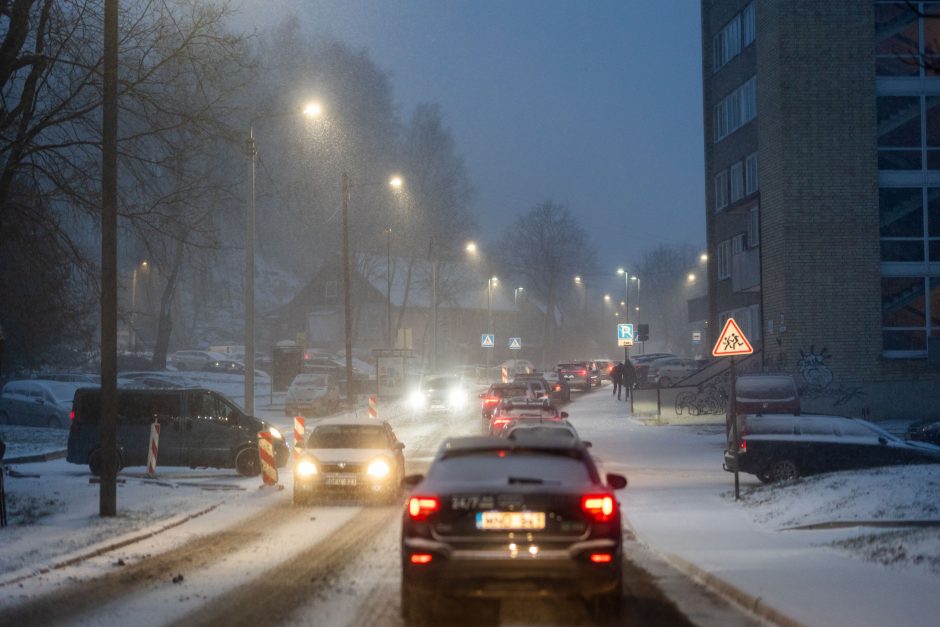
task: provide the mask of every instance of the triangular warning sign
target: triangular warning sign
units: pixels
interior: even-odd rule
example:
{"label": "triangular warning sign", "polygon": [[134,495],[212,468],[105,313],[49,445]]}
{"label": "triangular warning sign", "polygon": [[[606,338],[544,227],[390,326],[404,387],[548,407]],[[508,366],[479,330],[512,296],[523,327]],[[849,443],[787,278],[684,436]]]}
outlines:
{"label": "triangular warning sign", "polygon": [[733,318],[729,318],[712,351],[713,356],[725,356],[748,355],[753,353],[753,348]]}
{"label": "triangular warning sign", "polygon": [[491,334],[483,334],[481,337],[481,346],[485,348],[493,348],[495,344],[495,337]]}

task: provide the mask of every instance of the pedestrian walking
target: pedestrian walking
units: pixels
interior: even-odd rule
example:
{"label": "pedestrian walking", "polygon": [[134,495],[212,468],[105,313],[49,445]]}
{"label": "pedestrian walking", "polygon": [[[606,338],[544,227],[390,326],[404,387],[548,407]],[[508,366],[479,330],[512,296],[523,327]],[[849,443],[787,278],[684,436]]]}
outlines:
{"label": "pedestrian walking", "polygon": [[619,362],[612,367],[610,374],[613,385],[613,389],[612,393],[617,396],[617,399],[620,400],[620,394],[622,387],[622,377],[623,363]]}
{"label": "pedestrian walking", "polygon": [[636,373],[635,368],[630,360],[628,358],[623,365],[623,369],[621,375],[621,384],[625,392],[626,400],[630,400],[631,391],[635,385],[636,379]]}

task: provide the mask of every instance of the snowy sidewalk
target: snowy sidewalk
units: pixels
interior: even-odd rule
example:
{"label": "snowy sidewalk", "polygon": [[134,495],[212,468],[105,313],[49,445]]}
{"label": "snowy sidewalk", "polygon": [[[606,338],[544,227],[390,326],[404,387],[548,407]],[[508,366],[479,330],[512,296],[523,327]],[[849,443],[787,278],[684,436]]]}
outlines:
{"label": "snowy sidewalk", "polygon": [[[606,470],[625,473],[631,482],[622,495],[624,514],[640,540],[678,566],[685,562],[702,571],[759,600],[761,607],[774,610],[804,625],[936,625],[940,611],[940,578],[927,567],[909,564],[893,567],[869,562],[827,545],[833,542],[870,534],[876,530],[853,527],[838,530],[780,531],[779,516],[761,516],[763,509],[733,500],[733,476],[721,470],[723,427],[647,427],[629,417],[626,404],[617,404],[606,394],[586,395],[570,408],[571,419],[584,438],[594,442],[593,452],[604,461]],[[793,487],[821,507],[806,507],[805,523],[822,522],[811,518],[831,503],[824,520],[853,520],[853,508],[865,506],[854,491],[839,487],[840,482],[805,481]],[[936,467],[908,467],[916,478],[928,472],[932,482],[938,475]],[[761,485],[754,477],[742,474],[742,495]],[[929,530],[933,543],[940,543],[940,530]],[[879,494],[867,495],[868,501],[878,501]]]}

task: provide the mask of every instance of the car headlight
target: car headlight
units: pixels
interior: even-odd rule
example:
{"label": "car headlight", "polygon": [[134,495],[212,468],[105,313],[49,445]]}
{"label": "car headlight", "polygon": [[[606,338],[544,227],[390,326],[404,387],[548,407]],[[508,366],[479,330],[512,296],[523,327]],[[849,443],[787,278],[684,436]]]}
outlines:
{"label": "car headlight", "polygon": [[316,475],[318,471],[315,463],[307,459],[299,461],[296,467],[296,472],[299,476],[306,477]]}
{"label": "car headlight", "polygon": [[424,393],[419,390],[415,390],[410,393],[409,397],[408,402],[411,407],[415,409],[419,409],[424,408],[426,399]]}
{"label": "car headlight", "polygon": [[367,474],[372,477],[381,478],[387,477],[391,470],[389,465],[385,460],[377,459],[370,463],[367,469]]}
{"label": "car headlight", "polygon": [[278,439],[283,439],[283,437],[279,430],[272,426],[271,425],[268,429],[273,438]]}
{"label": "car headlight", "polygon": [[458,409],[463,407],[466,403],[467,398],[466,393],[462,390],[456,389],[458,390],[452,390],[449,394],[449,405],[453,407]]}

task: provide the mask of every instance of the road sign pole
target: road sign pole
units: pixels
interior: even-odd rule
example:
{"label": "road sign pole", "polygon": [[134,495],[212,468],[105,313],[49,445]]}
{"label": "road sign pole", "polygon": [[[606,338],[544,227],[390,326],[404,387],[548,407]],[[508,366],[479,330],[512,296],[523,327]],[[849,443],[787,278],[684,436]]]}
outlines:
{"label": "road sign pole", "polygon": [[729,410],[732,422],[733,446],[734,474],[734,481],[735,499],[737,502],[740,498],[739,477],[739,461],[740,437],[737,420],[736,409],[736,374],[734,357],[730,357],[730,387]]}

